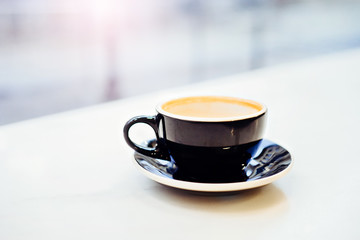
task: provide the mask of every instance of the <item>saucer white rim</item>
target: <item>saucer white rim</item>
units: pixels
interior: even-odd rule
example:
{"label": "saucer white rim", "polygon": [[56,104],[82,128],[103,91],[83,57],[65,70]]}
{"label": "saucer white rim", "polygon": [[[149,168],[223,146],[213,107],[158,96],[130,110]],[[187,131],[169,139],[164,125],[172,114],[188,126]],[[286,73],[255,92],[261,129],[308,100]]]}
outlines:
{"label": "saucer white rim", "polygon": [[278,173],[271,176],[255,180],[245,182],[223,183],[208,183],[190,182],[163,177],[149,171],[144,168],[133,158],[133,161],[136,166],[144,175],[153,180],[161,184],[171,187],[186,190],[204,192],[226,192],[237,191],[255,188],[267,185],[284,176],[290,171],[292,167],[294,162],[292,157],[290,164],[285,169]]}

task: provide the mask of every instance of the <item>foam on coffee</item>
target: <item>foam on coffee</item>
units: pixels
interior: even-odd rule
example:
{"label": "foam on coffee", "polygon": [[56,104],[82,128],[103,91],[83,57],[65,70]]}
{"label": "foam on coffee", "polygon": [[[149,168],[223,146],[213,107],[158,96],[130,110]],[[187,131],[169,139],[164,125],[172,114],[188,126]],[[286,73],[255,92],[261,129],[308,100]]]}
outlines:
{"label": "foam on coffee", "polygon": [[204,96],[200,97],[189,97],[173,100],[165,103],[160,107],[166,112],[180,116],[188,117],[203,118],[233,118],[253,115],[263,110],[264,108],[262,105],[256,102],[249,100],[227,97],[221,97]]}

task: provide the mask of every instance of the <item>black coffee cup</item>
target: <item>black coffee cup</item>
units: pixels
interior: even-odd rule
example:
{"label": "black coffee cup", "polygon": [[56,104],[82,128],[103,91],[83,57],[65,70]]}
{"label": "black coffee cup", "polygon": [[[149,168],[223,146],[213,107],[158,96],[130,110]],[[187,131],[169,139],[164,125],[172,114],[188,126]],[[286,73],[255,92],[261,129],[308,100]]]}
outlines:
{"label": "black coffee cup", "polygon": [[[263,138],[263,134],[265,129],[267,108],[263,104],[250,100],[230,97],[208,96],[191,97],[181,98],[161,103],[156,107],[157,115],[153,116],[138,116],[131,119],[124,125],[124,137],[128,145],[136,151],[147,156],[173,161],[182,170],[178,173],[211,182],[215,179],[218,181],[222,181],[229,176],[236,176],[236,178],[245,178],[244,173],[239,174],[239,172],[255,152],[259,142]],[[155,132],[156,138],[156,143],[154,147],[148,147],[139,145],[133,142],[129,136],[129,130],[135,123],[145,123],[152,127]]]}

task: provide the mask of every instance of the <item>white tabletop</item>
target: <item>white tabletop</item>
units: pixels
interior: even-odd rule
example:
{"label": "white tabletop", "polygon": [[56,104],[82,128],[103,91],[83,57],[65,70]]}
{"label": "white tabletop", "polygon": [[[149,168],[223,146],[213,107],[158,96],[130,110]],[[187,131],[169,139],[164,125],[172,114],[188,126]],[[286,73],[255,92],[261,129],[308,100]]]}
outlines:
{"label": "white tabletop", "polygon": [[[201,239],[360,239],[360,205],[360,159],[357,151],[360,117],[360,49],[304,61],[255,71],[225,78],[127,99],[0,127],[0,239]],[[145,177],[133,164],[133,151],[126,144],[122,136],[122,126],[132,116],[155,113],[154,107],[159,101],[172,97],[203,94],[227,95],[255,99],[267,104],[269,115],[266,137],[280,144],[290,151],[295,163],[289,174],[267,186],[228,195],[212,195],[195,193],[163,186]],[[135,131],[132,138],[145,140],[150,132]]]}

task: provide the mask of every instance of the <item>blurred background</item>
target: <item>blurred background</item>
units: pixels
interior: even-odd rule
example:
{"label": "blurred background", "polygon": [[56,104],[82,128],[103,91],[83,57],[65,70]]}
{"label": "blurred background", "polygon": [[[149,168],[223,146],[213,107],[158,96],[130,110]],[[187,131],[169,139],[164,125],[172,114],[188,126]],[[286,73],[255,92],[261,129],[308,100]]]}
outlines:
{"label": "blurred background", "polygon": [[0,0],[0,125],[91,105],[157,90],[220,77],[254,69],[321,55],[352,48],[360,47],[360,1],[348,0],[137,0]]}

